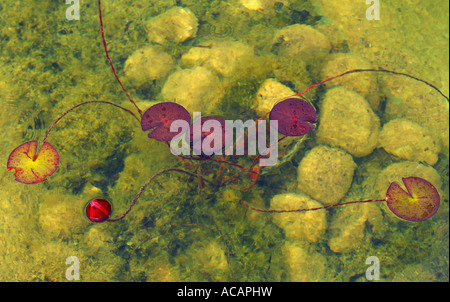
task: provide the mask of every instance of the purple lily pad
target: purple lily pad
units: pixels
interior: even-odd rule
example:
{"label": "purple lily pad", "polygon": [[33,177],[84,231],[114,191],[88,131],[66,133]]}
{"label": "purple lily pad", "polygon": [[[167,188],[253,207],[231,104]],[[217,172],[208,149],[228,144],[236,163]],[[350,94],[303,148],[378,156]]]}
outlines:
{"label": "purple lily pad", "polygon": [[141,126],[143,131],[152,130],[148,135],[149,138],[155,139],[159,141],[170,141],[182,131],[177,132],[170,132],[170,127],[173,121],[178,120],[183,120],[190,124],[191,118],[189,112],[182,106],[176,103],[172,102],[162,102],[154,105],[147,109],[143,115],[141,121]]}
{"label": "purple lily pad", "polygon": [[313,124],[317,122],[317,114],[313,106],[309,103],[299,98],[288,98],[278,103],[272,108],[269,119],[278,121],[278,132],[287,136],[301,136],[307,134],[315,128]]}
{"label": "purple lily pad", "polygon": [[440,205],[440,197],[438,191],[430,182],[418,177],[410,177],[406,178],[401,178],[406,189],[405,191],[400,185],[395,182],[392,183],[388,189],[386,195],[386,200],[388,208],[397,216],[405,220],[410,221],[417,222],[426,220],[432,217],[437,211]]}

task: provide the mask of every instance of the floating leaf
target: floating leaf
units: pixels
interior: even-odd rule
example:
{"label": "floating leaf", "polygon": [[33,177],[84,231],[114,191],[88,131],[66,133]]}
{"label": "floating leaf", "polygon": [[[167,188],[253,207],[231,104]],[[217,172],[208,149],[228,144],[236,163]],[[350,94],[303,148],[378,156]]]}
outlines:
{"label": "floating leaf", "polygon": [[14,174],[16,178],[16,181],[26,184],[36,184],[45,181],[47,177],[52,175],[56,170],[59,163],[59,156],[55,148],[48,143],[46,141],[38,152],[37,151],[38,141],[30,141],[21,145],[12,151],[8,160],[7,167],[9,171],[14,170]]}
{"label": "floating leaf", "polygon": [[270,113],[269,119],[278,121],[278,132],[287,136],[301,136],[306,134],[316,128],[313,124],[317,122],[317,115],[313,106],[309,103],[299,98],[288,98],[276,104],[273,108]]}
{"label": "floating leaf", "polygon": [[170,132],[170,127],[173,121],[178,120],[183,120],[190,124],[191,118],[189,112],[182,106],[176,103],[170,102],[162,102],[164,103],[159,103],[152,106],[143,114],[141,121],[141,126],[143,131],[152,130],[148,135],[149,138],[155,139],[159,141],[168,141],[172,140],[172,139],[181,132]]}
{"label": "floating leaf", "polygon": [[440,197],[438,192],[432,184],[422,178],[414,177],[410,177],[406,178],[402,178],[404,184],[406,188],[406,191],[401,188],[399,184],[393,182],[388,189],[386,195],[386,201],[389,208],[395,215],[405,220],[417,222],[426,220],[432,217],[437,211],[440,205]]}

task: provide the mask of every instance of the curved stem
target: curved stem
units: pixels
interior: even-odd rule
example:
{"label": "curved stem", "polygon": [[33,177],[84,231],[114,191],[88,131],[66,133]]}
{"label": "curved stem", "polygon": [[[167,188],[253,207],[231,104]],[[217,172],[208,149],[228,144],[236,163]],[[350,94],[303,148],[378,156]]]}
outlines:
{"label": "curved stem", "polygon": [[387,73],[404,76],[415,80],[423,83],[427,85],[438,92],[441,95],[449,102],[449,98],[440,90],[435,86],[430,83],[426,82],[426,81],[410,75],[400,72],[392,71],[379,68],[381,69],[356,69],[344,72],[344,73],[338,75],[327,79],[323,81],[313,85],[309,87],[304,91],[300,93],[293,95],[294,96],[300,96],[304,94],[311,89],[312,89],[323,84],[332,80],[349,74],[361,72],[374,72]]}
{"label": "curved stem", "polygon": [[[261,152],[252,162],[251,167],[247,169],[243,167],[242,166],[242,170],[237,173],[233,176],[225,180],[220,184],[223,185],[232,180],[235,179],[245,172],[252,174],[260,174],[255,172],[254,173],[253,169],[255,166],[257,160],[261,157]],[[243,189],[245,191],[249,190],[252,187],[256,184],[257,180],[257,178],[250,187]],[[286,135],[278,139],[279,140],[275,143],[278,143],[287,137]],[[268,148],[269,149],[274,145],[270,145],[269,147],[264,150],[265,152]]]}
{"label": "curved stem", "polygon": [[245,166],[244,168],[242,165],[234,163],[229,162],[229,161],[217,159],[210,158],[209,160],[213,161],[214,162],[225,164],[227,164],[231,166],[237,167],[243,170],[245,170]]}
{"label": "curved stem", "polygon": [[84,105],[94,103],[99,103],[111,105],[123,110],[127,112],[133,116],[140,123],[139,119],[134,113],[129,110],[118,105],[107,101],[88,101],[81,103],[69,109],[56,119],[50,127],[45,136],[42,142],[42,146],[45,143],[50,133],[56,124],[66,115],[70,112]]}
{"label": "curved stem", "polygon": [[117,81],[126,95],[129,100],[136,108],[141,117],[142,117],[142,111],[137,105],[131,98],[131,97],[120,80],[116,72],[111,59],[110,60],[109,54],[107,49],[107,45],[105,37],[103,24],[101,6],[101,0],[98,0],[98,5],[99,15],[100,25],[102,40],[104,46],[105,54],[114,75]]}
{"label": "curved stem", "polygon": [[255,211],[269,213],[285,213],[300,212],[313,211],[332,208],[335,207],[345,205],[357,203],[381,202],[386,201],[386,199],[382,199],[380,200],[368,200],[352,201],[335,204],[324,206],[314,208],[300,209],[289,210],[263,209],[256,208],[249,205],[241,200],[239,200],[239,203],[248,209]]}
{"label": "curved stem", "polygon": [[256,161],[260,159],[262,155],[262,153],[266,152],[266,150],[270,150],[270,148],[271,148],[276,144],[277,144],[283,140],[287,137],[289,136],[285,135],[283,136],[277,140],[277,142],[271,145],[265,149],[264,150],[263,152],[260,152],[258,156],[252,161],[252,165],[251,168],[253,168],[253,167],[256,163]]}
{"label": "curved stem", "polygon": [[[132,201],[130,205],[126,211],[121,215],[116,218],[110,219],[107,220],[110,222],[115,222],[120,220],[124,218],[130,212],[132,208],[136,203],[147,186],[158,176],[163,174],[167,172],[175,171],[179,172],[184,173],[191,176],[197,177],[198,175],[181,169],[175,168],[169,168],[161,171],[155,174],[151,177],[148,180],[141,188]],[[211,181],[207,179],[203,178],[201,179],[211,184]]]}

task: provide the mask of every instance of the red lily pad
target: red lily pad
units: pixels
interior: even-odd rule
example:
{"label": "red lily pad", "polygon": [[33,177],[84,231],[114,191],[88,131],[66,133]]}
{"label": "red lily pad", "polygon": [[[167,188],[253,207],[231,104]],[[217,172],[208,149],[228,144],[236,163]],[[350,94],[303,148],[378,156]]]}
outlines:
{"label": "red lily pad", "polygon": [[422,178],[414,177],[410,177],[406,178],[402,178],[406,191],[397,183],[393,182],[388,189],[386,195],[386,201],[389,208],[395,215],[405,220],[417,222],[426,220],[432,217],[437,211],[440,205],[440,197],[438,192],[432,184]]}
{"label": "red lily pad", "polygon": [[151,130],[147,137],[155,139],[159,141],[170,141],[181,132],[171,132],[170,127],[173,121],[179,120],[183,120],[190,124],[191,118],[190,114],[184,107],[176,103],[172,102],[162,102],[164,103],[159,103],[152,106],[143,114],[141,121],[141,127],[143,131]]}
{"label": "red lily pad", "polygon": [[59,163],[59,156],[55,148],[48,143],[46,141],[37,153],[38,141],[30,141],[21,145],[12,151],[8,158],[7,167],[9,171],[14,170],[14,174],[16,178],[16,181],[26,184],[36,184],[44,181],[55,172]]}
{"label": "red lily pad", "polygon": [[269,119],[278,121],[278,132],[287,136],[302,136],[313,130],[316,126],[312,125],[317,122],[317,115],[316,111],[312,105],[304,100],[299,98],[288,98],[274,105],[270,113]]}

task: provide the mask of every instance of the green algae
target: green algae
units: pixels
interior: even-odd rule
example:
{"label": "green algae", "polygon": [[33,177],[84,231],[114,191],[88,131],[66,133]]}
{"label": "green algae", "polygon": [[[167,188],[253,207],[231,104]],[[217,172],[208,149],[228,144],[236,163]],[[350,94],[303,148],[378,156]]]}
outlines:
{"label": "green algae", "polygon": [[[284,190],[295,191],[296,167],[306,151],[302,150],[293,157],[291,166],[281,168],[279,174],[267,176],[249,192],[239,192],[251,183],[243,176],[238,183],[220,187],[204,187],[200,195],[197,179],[179,174],[164,174],[144,192],[130,215],[123,221],[113,224],[92,225],[82,219],[83,204],[100,193],[112,199],[115,216],[124,211],[143,183],[155,172],[179,164],[163,144],[149,140],[134,120],[122,112],[99,104],[83,107],[67,116],[51,133],[49,140],[56,146],[61,157],[59,169],[46,183],[30,187],[15,183],[5,168],[1,173],[3,198],[0,202],[1,244],[0,281],[65,281],[66,257],[74,255],[80,259],[83,281],[291,281],[290,267],[284,253],[286,238],[283,230],[272,223],[271,215],[249,211],[237,203],[238,199],[263,207],[268,207],[272,196]],[[70,107],[87,100],[107,100],[134,110],[115,81],[104,56],[100,35],[96,4],[82,4],[80,21],[67,21],[63,15],[67,6],[55,2],[2,0],[0,4],[1,68],[0,83],[3,121],[2,154],[5,163],[12,146],[31,139],[41,139],[54,119]],[[291,6],[279,7],[269,14],[270,18],[256,11],[238,11],[236,1],[107,1],[103,2],[105,30],[111,57],[125,85],[135,100],[158,100],[163,81],[157,82],[149,91],[139,91],[123,77],[124,60],[136,49],[146,44],[145,21],[175,5],[189,6],[201,21],[197,38],[183,43],[165,43],[163,48],[177,59],[193,45],[215,38],[210,25],[227,21],[235,26],[229,37],[255,46],[261,57],[253,74],[230,79],[220,110],[223,115],[245,120],[252,117],[256,90],[266,77],[275,77],[285,84],[300,91],[319,79],[303,62],[276,56],[270,46],[274,30],[299,21],[314,26],[334,23],[342,27],[351,49],[373,62],[383,57],[375,51],[366,51],[348,31],[338,18],[334,19],[321,1],[292,1]],[[346,253],[331,252],[327,242],[333,234],[330,230],[318,243],[301,246],[311,255],[322,255],[327,263],[316,263],[319,272],[327,267],[321,281],[365,281],[366,257],[374,255],[380,259],[382,281],[448,281],[448,201],[448,157],[441,155],[436,167],[442,177],[445,189],[442,207],[435,219],[419,224],[406,223],[390,216],[385,207],[380,207],[384,224],[381,231],[371,224],[364,225],[361,239],[356,248]],[[380,149],[359,161],[352,188],[344,200],[375,197],[372,187],[376,174],[393,162],[393,158]],[[431,75],[439,66],[437,59],[432,59],[433,64],[417,63],[413,70],[427,70],[421,77],[448,84],[448,76]],[[418,46],[411,42],[401,49],[394,44],[388,51],[411,55]],[[208,163],[203,167],[207,176],[218,169],[218,164]],[[54,223],[46,218],[51,208],[61,215]],[[328,211],[329,221],[338,217],[345,210]],[[431,50],[424,50],[420,61],[435,57]],[[313,134],[304,148],[308,150],[315,146]],[[437,22],[435,28],[441,32],[446,25]],[[448,46],[437,53],[448,52]],[[449,18],[441,12],[440,19]],[[405,68],[403,60],[397,67]],[[241,157],[235,162],[246,163]],[[390,63],[398,59],[388,57]],[[306,62],[318,65],[322,62]]]}

